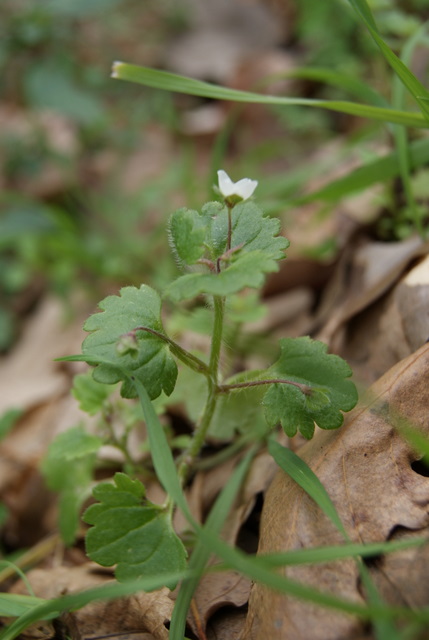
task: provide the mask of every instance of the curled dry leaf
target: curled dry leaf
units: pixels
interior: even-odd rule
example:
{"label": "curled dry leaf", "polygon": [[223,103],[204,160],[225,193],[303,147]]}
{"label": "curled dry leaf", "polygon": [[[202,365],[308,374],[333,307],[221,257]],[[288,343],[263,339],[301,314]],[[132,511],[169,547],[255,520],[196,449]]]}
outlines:
{"label": "curled dry leaf", "polygon": [[397,362],[413,353],[424,344],[429,337],[429,256],[426,256],[401,278],[389,293],[361,313],[347,325],[347,337],[341,354],[349,363],[358,379],[371,384]]}
{"label": "curled dry leaf", "polygon": [[[427,415],[429,367],[429,344],[425,346],[393,367],[369,391],[365,402],[350,414],[344,427],[339,432],[321,431],[298,452],[316,474],[328,492],[352,541],[369,543],[385,541],[396,537],[400,531],[429,533],[429,478],[420,474],[418,466],[413,465],[418,456],[393,427],[398,415],[403,416],[424,434],[429,435]],[[363,622],[345,615],[275,593],[260,585],[254,585],[243,640],[300,640],[308,638],[315,640],[349,639],[364,635]],[[306,493],[283,472],[278,472],[266,496],[261,526],[259,553],[342,544],[341,535]],[[383,594],[391,602],[413,603],[429,602],[429,581],[419,581],[421,572],[413,573],[409,568],[424,561],[424,573],[428,574],[427,553],[417,548],[402,556],[402,562],[382,559],[371,569],[375,582],[395,584],[395,598],[384,588]],[[353,559],[338,562],[289,568],[283,570],[288,577],[337,596],[356,602],[363,602],[357,566]]]}
{"label": "curled dry leaf", "polygon": [[317,337],[330,345],[330,349],[339,352],[344,338],[344,326],[349,320],[368,307],[394,285],[407,268],[416,258],[427,255],[429,248],[429,243],[423,241],[420,237],[414,236],[403,241],[394,243],[370,242],[365,241],[360,243],[354,251],[345,252],[330,284],[325,291],[324,299],[318,312],[318,322],[324,325],[322,330]]}

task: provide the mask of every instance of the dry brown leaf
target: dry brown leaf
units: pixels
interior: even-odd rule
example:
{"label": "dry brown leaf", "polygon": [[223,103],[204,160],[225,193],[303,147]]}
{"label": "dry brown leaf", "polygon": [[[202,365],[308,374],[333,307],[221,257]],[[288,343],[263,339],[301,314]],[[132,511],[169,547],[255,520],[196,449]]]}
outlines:
{"label": "dry brown leaf", "polygon": [[245,577],[231,570],[218,573],[211,573],[204,576],[200,582],[194,598],[194,604],[188,617],[190,625],[194,632],[198,635],[198,626],[201,625],[205,629],[208,621],[215,613],[227,607],[241,607],[248,602],[250,590],[250,581]]}
{"label": "dry brown leaf", "polygon": [[231,609],[223,610],[216,614],[211,618],[206,632],[207,640],[238,640],[242,631],[245,622],[246,612],[243,608],[239,609]]}
{"label": "dry brown leaf", "polygon": [[[148,593],[142,592],[115,600],[93,602],[67,616],[61,618],[62,625],[73,640],[94,636],[99,637],[114,634],[122,635],[127,632],[149,633],[156,640],[168,640],[168,633],[165,623],[170,621],[173,605],[167,588]],[[81,566],[73,567],[60,566],[30,571],[27,576],[36,596],[44,598],[55,598],[65,594],[80,591],[112,581],[111,572],[104,571],[92,562]],[[54,635],[52,627],[46,622],[27,629],[27,637],[48,637]],[[19,581],[12,591],[16,593],[27,593],[25,585]]]}
{"label": "dry brown leaf", "polygon": [[[194,610],[188,617],[189,624],[198,636],[198,623],[204,629],[214,614],[218,613],[219,620],[225,608],[235,607],[239,608],[247,603],[249,596],[251,584],[250,580],[232,571],[224,571],[220,573],[211,573],[203,577],[198,586],[194,598]],[[265,492],[273,478],[275,471],[271,457],[267,452],[263,451],[256,456],[252,463],[241,491],[224,525],[222,532],[222,538],[231,544],[235,544],[243,525],[248,518],[255,504],[258,494]],[[207,512],[215,497],[227,482],[237,462],[237,458],[233,458],[207,472],[199,472],[194,482],[198,487],[201,512]],[[249,551],[254,551],[257,544],[257,537],[247,529],[243,535],[246,545],[250,547]]]}
{"label": "dry brown leaf", "polygon": [[429,243],[424,241],[419,237],[412,237],[404,241],[395,243],[370,242],[364,241],[356,247],[354,251],[345,253],[330,285],[325,292],[325,298],[319,310],[318,316],[318,323],[326,323],[317,338],[331,345],[330,349],[340,353],[344,335],[343,328],[346,322],[371,304],[387,291],[398,279],[410,263],[418,257],[427,255],[429,248]]}
{"label": "dry brown leaf", "polygon": [[[371,388],[366,405],[362,404],[350,414],[344,427],[338,432],[318,432],[314,439],[300,450],[300,454],[322,482],[335,505],[348,534],[353,541],[368,543],[389,540],[401,529],[429,534],[429,479],[411,467],[418,456],[399,435],[392,424],[398,414],[410,421],[425,434],[429,434],[427,418],[429,368],[429,345],[425,345],[419,351],[397,364]],[[247,622],[243,640],[304,640],[345,640],[364,634],[363,623],[351,617],[277,594],[260,585],[255,585],[252,591]],[[279,471],[266,496],[261,526],[260,553],[337,544],[342,542],[340,534],[305,492],[284,473]],[[292,567],[283,571],[288,577],[355,602],[362,602],[357,565],[352,559],[313,566]],[[407,591],[419,593],[419,602],[429,603],[429,588],[424,591],[428,585],[410,571],[409,560],[394,575],[403,601],[407,602]],[[426,554],[414,549],[414,563],[423,562]],[[389,562],[382,570],[389,581]],[[377,575],[377,567],[373,567],[372,573]]]}
{"label": "dry brown leaf", "polygon": [[29,320],[19,342],[10,355],[0,359],[0,414],[11,408],[29,409],[46,401],[51,400],[69,388],[69,379],[61,370],[60,365],[54,362],[55,358],[80,351],[80,345],[84,336],[80,321],[66,327],[64,316],[64,308],[60,301],[49,296],[40,305],[35,313]]}
{"label": "dry brown leaf", "polygon": [[408,272],[395,286],[392,291],[347,323],[347,333],[344,346],[340,353],[351,365],[357,378],[369,384],[379,377],[400,360],[415,352],[429,337],[429,257],[427,256]]}

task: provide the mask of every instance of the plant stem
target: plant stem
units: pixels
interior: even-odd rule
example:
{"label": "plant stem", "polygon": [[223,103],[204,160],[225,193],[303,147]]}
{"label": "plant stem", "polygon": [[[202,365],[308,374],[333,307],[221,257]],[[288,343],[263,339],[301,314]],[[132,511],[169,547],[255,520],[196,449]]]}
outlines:
{"label": "plant stem", "polygon": [[286,384],[294,386],[301,390],[305,394],[309,394],[312,390],[310,386],[305,384],[299,383],[286,379],[280,378],[275,379],[269,379],[257,380],[240,383],[221,385],[219,385],[218,390],[221,393],[225,393],[231,390],[236,389],[244,389],[249,387],[265,385],[272,384]]}
{"label": "plant stem", "polygon": [[218,376],[219,363],[222,340],[224,319],[225,303],[225,298],[220,296],[214,296],[214,320],[209,367],[211,377],[217,386]]}
{"label": "plant stem", "polygon": [[230,251],[231,247],[232,233],[232,209],[234,205],[233,203],[232,205],[227,202],[228,221],[228,225],[227,246],[227,251]]}
{"label": "plant stem", "polygon": [[214,320],[212,341],[209,365],[210,376],[208,378],[208,391],[207,400],[201,417],[198,423],[193,436],[192,441],[188,448],[184,453],[178,468],[178,473],[182,486],[186,483],[189,473],[204,444],[207,432],[209,428],[216,406],[219,391],[218,384],[219,365],[223,330],[224,319],[225,299],[220,296],[214,296]]}
{"label": "plant stem", "polygon": [[129,332],[130,335],[139,331],[145,331],[159,338],[168,344],[172,352],[176,356],[189,367],[198,372],[200,372],[207,376],[210,375],[209,367],[201,360],[190,352],[183,348],[178,344],[166,335],[151,328],[143,326],[139,326]]}

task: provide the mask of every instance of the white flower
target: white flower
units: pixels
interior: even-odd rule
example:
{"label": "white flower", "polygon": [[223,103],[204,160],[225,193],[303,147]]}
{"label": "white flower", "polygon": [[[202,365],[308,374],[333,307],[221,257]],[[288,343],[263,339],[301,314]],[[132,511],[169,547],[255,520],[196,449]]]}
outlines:
{"label": "white flower", "polygon": [[224,170],[218,170],[218,179],[219,189],[223,197],[227,200],[231,198],[236,201],[246,200],[251,197],[258,184],[257,180],[252,180],[248,178],[244,178],[235,183],[232,181]]}

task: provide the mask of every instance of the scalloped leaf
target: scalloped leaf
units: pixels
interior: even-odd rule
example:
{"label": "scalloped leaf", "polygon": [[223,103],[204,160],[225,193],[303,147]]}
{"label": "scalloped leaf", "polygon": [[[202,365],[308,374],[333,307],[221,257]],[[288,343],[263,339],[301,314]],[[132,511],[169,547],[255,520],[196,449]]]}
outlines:
{"label": "scalloped leaf", "polygon": [[[103,566],[117,565],[115,575],[119,581],[138,579],[142,577],[156,576],[186,569],[186,550],[172,527],[170,515],[161,507],[145,500],[145,488],[139,480],[133,480],[123,473],[117,473],[114,477],[114,484],[102,483],[95,488],[93,494],[99,502],[89,507],[84,515],[84,521],[92,526],[86,537],[86,550],[91,559]],[[175,588],[173,584],[167,582],[166,587]]]}
{"label": "scalloped leaf", "polygon": [[79,523],[79,518],[82,505],[89,495],[89,487],[93,477],[93,471],[96,461],[96,453],[103,444],[101,439],[86,432],[82,426],[76,426],[58,435],[49,446],[48,453],[42,463],[42,471],[48,487],[60,494],[59,505],[59,526],[62,537],[66,545],[70,545],[74,542]]}
{"label": "scalloped leaf", "polygon": [[[84,355],[109,361],[119,367],[100,364],[95,367],[93,376],[96,381],[105,384],[114,384],[121,380],[120,368],[127,371],[141,381],[151,399],[157,398],[163,390],[168,396],[173,391],[177,376],[177,366],[166,342],[149,332],[139,331],[136,338],[136,349],[120,353],[117,346],[123,335],[141,326],[147,327],[160,333],[164,333],[160,315],[161,311],[161,301],[158,293],[146,285],[142,285],[139,289],[135,287],[126,287],[120,290],[120,296],[109,296],[99,303],[102,312],[94,314],[85,322],[84,329],[90,333],[83,342],[82,349]],[[128,398],[136,397],[135,387],[127,380],[123,380],[121,395]]]}
{"label": "scalloped leaf", "polygon": [[180,261],[190,265],[196,263],[203,255],[205,251],[204,243],[206,235],[206,226],[198,211],[182,208],[172,214],[169,224],[169,238],[174,252]]}
{"label": "scalloped leaf", "polygon": [[168,287],[166,295],[176,301],[197,296],[203,293],[215,295],[228,295],[239,291],[246,287],[257,288],[263,285],[265,274],[279,269],[276,262],[284,257],[284,251],[289,245],[288,239],[278,235],[280,230],[280,220],[264,216],[263,212],[254,202],[244,202],[237,205],[231,211],[232,234],[231,239],[231,252],[227,252],[228,220],[228,209],[223,203],[211,202],[203,206],[201,212],[187,209],[180,209],[173,214],[170,221],[170,240],[174,251],[182,263],[193,265],[203,258],[212,266],[211,271],[207,272],[207,265],[201,266],[201,271],[188,274],[178,279]]}
{"label": "scalloped leaf", "polygon": [[175,302],[196,297],[202,294],[225,296],[241,291],[247,287],[258,288],[263,285],[266,273],[278,271],[277,261],[261,251],[254,251],[247,253],[238,252],[229,265],[219,273],[191,273],[180,277],[167,287],[165,295]]}
{"label": "scalloped leaf", "polygon": [[280,421],[288,437],[293,437],[299,430],[305,438],[309,439],[313,436],[315,423],[322,429],[335,429],[343,424],[343,411],[349,411],[356,405],[358,398],[356,387],[353,382],[347,379],[352,375],[352,371],[347,363],[338,356],[327,353],[327,346],[323,343],[306,337],[284,339],[280,341],[281,354],[278,360],[269,370],[273,378],[280,378],[304,385],[304,390],[292,385],[283,383],[273,384],[266,394],[263,401],[267,422],[273,426]]}
{"label": "scalloped leaf", "polygon": [[112,387],[100,383],[95,380],[90,371],[74,376],[73,385],[71,392],[74,398],[78,401],[80,409],[92,416],[95,415],[101,411],[107,399],[112,392]]}

